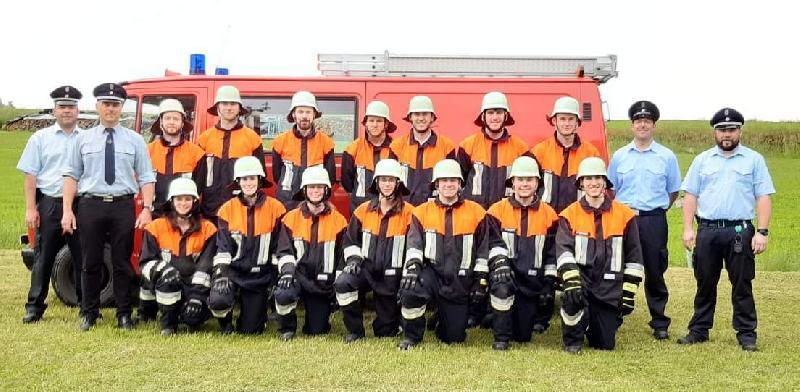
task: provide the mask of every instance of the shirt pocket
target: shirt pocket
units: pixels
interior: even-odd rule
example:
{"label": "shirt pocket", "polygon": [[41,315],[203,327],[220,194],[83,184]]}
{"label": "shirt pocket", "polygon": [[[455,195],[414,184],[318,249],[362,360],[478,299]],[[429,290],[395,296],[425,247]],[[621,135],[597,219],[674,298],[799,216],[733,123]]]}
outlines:
{"label": "shirt pocket", "polygon": [[748,187],[753,187],[753,170],[752,166],[739,165],[739,166],[734,167],[735,176],[737,183],[741,184]]}
{"label": "shirt pocket", "polygon": [[707,162],[701,167],[700,172],[701,188],[711,184],[718,178],[720,171],[720,165],[716,163],[712,162]]}
{"label": "shirt pocket", "polygon": [[134,147],[130,145],[115,145],[115,158],[117,159],[116,164],[123,163],[126,165],[122,167],[129,167],[133,168],[135,161],[135,155],[136,153]]}
{"label": "shirt pocket", "polygon": [[[635,174],[635,170],[636,165],[632,162],[628,161],[621,164],[616,170],[617,178],[623,183],[630,183],[634,181],[633,177]],[[618,189],[621,184],[614,184],[614,187]]]}
{"label": "shirt pocket", "polygon": [[660,161],[656,162],[651,162],[646,165],[646,171],[649,178],[650,190],[655,193],[659,194],[666,190],[666,167],[664,163]]}

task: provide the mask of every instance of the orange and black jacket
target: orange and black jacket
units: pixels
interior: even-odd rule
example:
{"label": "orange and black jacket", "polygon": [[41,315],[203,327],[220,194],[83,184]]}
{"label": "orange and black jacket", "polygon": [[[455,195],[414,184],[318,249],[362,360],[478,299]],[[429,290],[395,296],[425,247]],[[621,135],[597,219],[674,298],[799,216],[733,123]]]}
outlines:
{"label": "orange and black jacket", "polygon": [[158,208],[166,201],[169,183],[176,177],[185,177],[194,179],[195,171],[199,164],[205,154],[202,148],[187,140],[182,136],[177,145],[170,145],[163,138],[159,138],[153,141],[148,144],[148,149],[153,168],[156,173],[155,196],[154,206]]}
{"label": "orange and black jacket", "polygon": [[[140,266],[144,269],[151,269],[162,270],[165,266],[170,265],[179,271],[184,284],[189,286],[189,297],[205,302],[211,285],[210,277],[216,246],[215,236],[217,229],[212,223],[204,219],[200,219],[199,227],[191,228],[184,233],[172,224],[168,218],[164,217],[152,221],[144,229],[140,257]],[[147,263],[165,263],[161,266],[156,265],[146,268]]]}
{"label": "orange and black jacket", "polygon": [[369,142],[366,137],[358,139],[349,145],[342,154],[341,175],[341,185],[350,194],[350,211],[351,213],[360,205],[371,198],[368,190],[372,182],[375,165],[382,159],[389,158],[397,158],[391,151],[390,146],[392,139],[387,135],[381,145],[377,146]]}
{"label": "orange and black jacket", "polygon": [[555,136],[546,139],[535,146],[531,151],[540,164],[542,173],[541,190],[541,200],[551,205],[558,213],[579,198],[579,191],[575,185],[576,174],[581,161],[588,157],[600,157],[599,151],[591,143],[583,142],[576,134],[573,146],[565,147],[559,142]]}
{"label": "orange and black jacket", "polygon": [[583,289],[600,301],[615,307],[620,306],[622,296],[623,284],[639,285],[644,275],[639,234],[633,210],[622,204],[606,198],[602,205],[596,209],[590,206],[584,197],[566,208],[560,215],[556,240],[557,269],[559,278],[563,278],[565,272],[572,270],[579,270]]}
{"label": "orange and black jacket", "polygon": [[381,212],[379,199],[375,198],[360,205],[353,213],[344,236],[342,245],[345,263],[355,258],[360,261],[366,278],[375,293],[382,295],[395,295],[398,289],[403,265],[406,245],[406,236],[412,217],[413,206],[405,201],[400,208],[389,210],[385,215]]}
{"label": "orange and black jacket", "polygon": [[411,204],[416,206],[428,201],[432,194],[430,184],[434,165],[444,159],[456,159],[456,146],[448,137],[432,132],[429,138],[421,146],[413,136],[413,130],[408,134],[394,140],[391,144],[391,149],[401,164],[406,178],[405,184],[410,192],[408,200]]}
{"label": "orange and black jacket", "polygon": [[316,295],[333,296],[333,284],[336,276],[342,269],[342,238],[347,227],[347,221],[330,203],[326,203],[322,212],[316,215],[312,214],[308,208],[308,203],[302,202],[298,207],[288,212],[283,218],[278,240],[277,256],[278,260],[278,270],[282,272],[285,265],[293,263],[296,267],[294,277],[305,292]]}
{"label": "orange and black jacket", "polygon": [[435,271],[440,283],[439,295],[451,301],[466,304],[471,290],[481,278],[485,278],[488,273],[488,247],[485,211],[480,205],[469,200],[460,199],[454,204],[449,206],[442,203],[438,198],[415,207],[407,236],[406,268],[413,264],[431,267]]}
{"label": "orange and black jacket", "polygon": [[558,216],[551,206],[537,200],[529,206],[523,206],[512,196],[511,196],[492,205],[488,211],[487,220],[489,228],[489,254],[490,266],[496,257],[503,256],[509,261],[514,272],[516,285],[519,291],[526,296],[531,297],[544,293],[545,285],[545,277],[556,278],[556,264],[554,243],[558,220]]}
{"label": "orange and black jacket", "polygon": [[265,166],[264,153],[261,138],[258,133],[239,122],[230,130],[219,129],[219,124],[203,132],[198,139],[198,145],[205,151],[205,156],[198,167],[196,181],[200,192],[202,213],[207,217],[216,217],[218,209],[222,204],[231,198],[232,194],[228,187],[233,181],[233,169],[235,161],[239,158],[246,156],[255,156]]}
{"label": "orange and black jacket", "polygon": [[229,277],[240,286],[253,290],[266,290],[276,277],[274,257],[277,244],[277,235],[280,225],[280,218],[285,214],[285,209],[281,203],[265,194],[263,190],[259,190],[253,207],[248,205],[241,194],[231,199],[220,207],[218,215],[217,253],[214,259],[214,278],[222,276]]}
{"label": "orange and black jacket", "polygon": [[461,166],[466,181],[464,191],[464,197],[478,203],[486,209],[508,195],[505,181],[513,161],[520,156],[528,153],[529,146],[519,137],[510,135],[505,128],[502,136],[496,140],[489,137],[484,130],[468,137],[460,144],[457,159]]}
{"label": "orange and black jacket", "polygon": [[292,202],[293,195],[299,190],[303,171],[310,166],[322,165],[328,173],[332,186],[336,181],[336,171],[334,153],[334,143],[331,137],[312,128],[306,136],[302,136],[295,126],[284,132],[272,141],[272,173],[276,188],[276,198],[288,206],[296,205]]}

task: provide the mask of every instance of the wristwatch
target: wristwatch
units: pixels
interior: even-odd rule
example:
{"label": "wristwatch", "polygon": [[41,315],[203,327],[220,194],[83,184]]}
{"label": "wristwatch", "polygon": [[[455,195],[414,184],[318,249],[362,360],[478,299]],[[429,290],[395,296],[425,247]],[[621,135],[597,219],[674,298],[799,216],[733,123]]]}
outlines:
{"label": "wristwatch", "polygon": [[758,229],[757,232],[762,235],[764,236],[768,236],[769,234],[769,230],[765,228],[761,229]]}
{"label": "wristwatch", "polygon": [[151,212],[154,212],[154,207],[151,203],[151,205],[143,205],[143,209],[145,209]]}

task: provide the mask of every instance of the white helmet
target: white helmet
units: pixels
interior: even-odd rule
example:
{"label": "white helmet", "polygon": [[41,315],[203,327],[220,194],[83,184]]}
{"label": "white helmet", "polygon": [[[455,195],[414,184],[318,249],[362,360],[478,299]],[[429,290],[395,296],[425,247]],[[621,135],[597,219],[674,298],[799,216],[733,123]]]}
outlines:
{"label": "white helmet", "polygon": [[246,116],[250,111],[244,107],[239,90],[233,86],[226,85],[218,88],[216,95],[214,104],[206,110],[211,115],[218,116],[217,104],[221,102],[231,102],[238,103],[240,107],[240,116]]}
{"label": "white helmet", "polygon": [[582,121],[579,102],[574,98],[568,96],[564,96],[557,99],[554,104],[553,109],[548,119],[552,126],[553,123],[553,118],[559,113],[573,114],[577,117],[579,125]]}
{"label": "white helmet", "polygon": [[323,201],[329,197],[331,193],[331,182],[328,173],[322,165],[314,165],[316,166],[311,166],[305,169],[302,174],[300,187],[294,196],[294,200],[301,201],[305,200],[305,187],[309,185],[325,185],[327,188],[325,196],[323,197]]}
{"label": "white helmet", "polygon": [[513,178],[516,177],[532,177],[541,178],[540,168],[535,158],[528,156],[520,156],[513,161],[509,175],[509,176],[505,183],[506,187],[511,187]]}
{"label": "white helmet", "polygon": [[461,167],[457,161],[452,159],[445,159],[440,161],[434,166],[430,185],[431,189],[435,189],[436,183],[438,179],[451,178],[458,178],[463,186],[464,181],[463,176],[461,171]]}
{"label": "white helmet", "polygon": [[397,129],[396,123],[395,125],[390,118],[390,112],[389,108],[387,104],[381,101],[376,100],[370,102],[367,107],[364,117],[362,119],[362,125],[366,125],[366,121],[368,116],[382,117],[386,120],[387,124],[386,133],[391,133]]}
{"label": "white helmet", "polygon": [[369,191],[374,194],[379,194],[378,183],[378,177],[384,176],[387,177],[393,177],[397,178],[398,182],[396,189],[401,195],[408,195],[410,192],[405,185],[403,171],[401,164],[396,159],[387,158],[379,161],[375,166],[372,182],[370,186]]}
{"label": "white helmet", "polygon": [[257,158],[253,156],[247,156],[239,158],[235,161],[234,168],[234,180],[244,177],[249,176],[253,176],[266,177],[264,172],[263,167]]}
{"label": "white helmet", "polygon": [[292,96],[289,112],[287,115],[287,121],[290,123],[294,123],[295,121],[292,115],[295,108],[300,107],[312,107],[315,111],[315,119],[321,117],[322,114],[319,109],[317,105],[315,96],[311,92],[305,91],[298,91]]}
{"label": "white helmet", "polygon": [[151,126],[150,129],[152,135],[159,135],[163,133],[161,122],[162,115],[169,112],[176,112],[182,114],[183,118],[183,125],[181,131],[189,135],[193,129],[193,125],[187,120],[184,108],[180,101],[176,99],[169,98],[161,101],[159,105],[159,114],[158,116]]}
{"label": "white helmet", "polygon": [[411,98],[409,104],[409,108],[407,114],[403,119],[406,121],[410,122],[410,113],[424,113],[429,112],[433,114],[434,121],[437,117],[436,116],[431,98],[427,96],[415,96]]}
{"label": "white helmet", "polygon": [[579,165],[576,177],[576,187],[581,190],[580,182],[581,178],[587,176],[601,176],[605,178],[607,187],[609,190],[614,186],[609,179],[604,161],[598,157],[588,157],[581,161]]}
{"label": "white helmet", "polygon": [[192,179],[181,177],[177,177],[170,182],[168,190],[167,200],[171,200],[174,196],[183,196],[185,195],[192,196],[196,199],[199,197],[196,185]]}

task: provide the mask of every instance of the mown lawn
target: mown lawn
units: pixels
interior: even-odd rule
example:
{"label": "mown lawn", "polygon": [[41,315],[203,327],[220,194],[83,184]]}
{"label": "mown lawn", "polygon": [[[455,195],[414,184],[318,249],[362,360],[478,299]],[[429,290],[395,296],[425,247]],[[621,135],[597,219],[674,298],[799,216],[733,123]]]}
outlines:
{"label": "mown lawn", "polygon": [[797,335],[800,314],[795,311],[800,300],[800,272],[759,272],[754,285],[758,309],[760,353],[745,353],[738,348],[731,326],[730,286],[724,277],[720,287],[716,325],[709,343],[691,347],[677,345],[673,340],[683,333],[690,318],[694,283],[688,268],[671,268],[666,276],[671,292],[668,314],[673,317],[672,340],[659,342],[651,338],[640,288],[636,311],[626,320],[619,333],[616,352],[586,350],[578,357],[561,352],[559,325],[536,337],[533,343],[513,346],[509,352],[493,352],[490,348],[492,337],[488,330],[469,330],[467,343],[446,347],[428,333],[422,346],[408,352],[396,351],[397,339],[372,339],[346,346],[341,340],[344,334],[340,313],[335,314],[331,336],[310,338],[302,336],[287,344],[278,340],[273,322],[265,335],[253,337],[233,336],[224,337],[216,334],[216,322],[208,322],[202,332],[162,338],[155,323],[142,326],[132,332],[122,332],[113,327],[113,309],[104,309],[104,318],[93,331],[79,333],[76,311],[52,300],[43,321],[30,326],[20,323],[29,276],[15,251],[0,251],[0,348],[0,390],[145,390],[149,391],[194,390],[222,391],[233,390],[602,390],[616,391],[691,390],[797,390],[800,386],[800,340]]}

